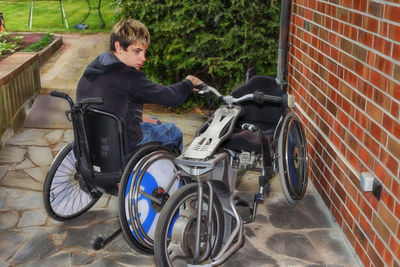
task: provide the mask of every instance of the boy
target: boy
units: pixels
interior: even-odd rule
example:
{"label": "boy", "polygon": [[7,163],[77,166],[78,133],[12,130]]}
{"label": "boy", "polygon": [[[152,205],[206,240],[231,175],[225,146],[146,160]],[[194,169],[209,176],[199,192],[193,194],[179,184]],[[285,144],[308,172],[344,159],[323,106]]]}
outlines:
{"label": "boy", "polygon": [[182,150],[182,133],[173,123],[160,124],[157,119],[153,119],[143,114],[143,103],[150,103],[168,106],[176,106],[182,104],[193,91],[193,87],[204,82],[189,74],[184,80],[167,87],[150,82],[140,70],[146,60],[145,54],[150,43],[150,35],[147,28],[139,21],[131,19],[119,21],[113,28],[110,37],[110,51],[102,53],[86,68],[78,84],[77,91],[77,100],[92,97],[101,97],[105,100],[100,109],[111,112],[123,119],[125,126],[126,138],[128,150],[132,151],[138,144],[154,141],[160,141],[164,144],[172,143]]}

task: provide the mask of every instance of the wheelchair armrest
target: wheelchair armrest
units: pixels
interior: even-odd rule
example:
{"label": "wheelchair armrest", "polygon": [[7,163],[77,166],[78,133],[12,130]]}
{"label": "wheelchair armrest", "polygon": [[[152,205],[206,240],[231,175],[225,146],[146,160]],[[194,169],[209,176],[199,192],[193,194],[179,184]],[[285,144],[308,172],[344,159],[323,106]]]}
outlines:
{"label": "wheelchair armrest", "polygon": [[78,102],[78,105],[97,104],[103,104],[104,102],[103,98],[85,98]]}

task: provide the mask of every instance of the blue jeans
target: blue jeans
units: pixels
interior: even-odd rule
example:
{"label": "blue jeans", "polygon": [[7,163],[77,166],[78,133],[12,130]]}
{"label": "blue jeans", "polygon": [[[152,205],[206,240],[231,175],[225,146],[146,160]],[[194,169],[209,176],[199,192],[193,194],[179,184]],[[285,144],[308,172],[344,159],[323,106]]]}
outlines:
{"label": "blue jeans", "polygon": [[159,120],[159,124],[155,124],[147,122],[141,123],[141,126],[143,134],[143,140],[137,145],[147,143],[153,141],[161,141],[163,145],[172,144],[177,147],[182,151],[183,145],[183,135],[179,128],[172,123],[167,123],[161,124]]}

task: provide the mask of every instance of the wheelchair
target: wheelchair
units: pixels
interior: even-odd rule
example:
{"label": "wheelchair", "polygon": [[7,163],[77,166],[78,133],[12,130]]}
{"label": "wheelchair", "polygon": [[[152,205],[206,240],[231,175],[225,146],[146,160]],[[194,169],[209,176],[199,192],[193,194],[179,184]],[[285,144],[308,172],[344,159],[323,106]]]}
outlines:
{"label": "wheelchair", "polygon": [[72,121],[74,137],[73,141],[66,144],[54,159],[46,176],[43,189],[43,198],[46,211],[54,219],[58,221],[68,221],[81,215],[93,207],[104,193],[119,197],[119,216],[121,228],[106,239],[100,237],[94,241],[93,248],[97,250],[102,248],[122,232],[129,245],[135,250],[142,253],[152,254],[154,234],[159,212],[170,195],[182,186],[180,174],[174,162],[180,150],[172,145],[163,146],[157,142],[153,142],[138,146],[133,152],[128,152],[125,141],[124,124],[119,117],[111,113],[96,108],[104,102],[102,98],[87,98],[76,103],[66,94],[54,91],[50,95],[68,100],[71,109],[66,112],[67,118]]}
{"label": "wheelchair", "polygon": [[[204,84],[199,88],[201,94],[211,92],[224,102],[198,130],[195,138],[189,146],[175,161],[179,169],[187,176],[191,177],[191,181],[180,188],[170,197],[161,211],[154,238],[154,253],[157,266],[217,266],[224,262],[244,244],[243,224],[254,222],[257,211],[257,205],[268,191],[271,178],[279,172],[284,195],[288,202],[294,204],[302,199],[306,191],[308,179],[308,162],[307,145],[304,131],[300,121],[293,111],[294,105],[294,97],[283,92],[273,78],[264,76],[253,76],[241,86],[234,90],[231,95],[223,96],[214,88]],[[255,170],[260,172],[258,189],[255,193],[252,203],[239,194],[236,188],[242,176],[248,170]],[[239,205],[248,208],[249,215],[244,218],[238,212]]]}

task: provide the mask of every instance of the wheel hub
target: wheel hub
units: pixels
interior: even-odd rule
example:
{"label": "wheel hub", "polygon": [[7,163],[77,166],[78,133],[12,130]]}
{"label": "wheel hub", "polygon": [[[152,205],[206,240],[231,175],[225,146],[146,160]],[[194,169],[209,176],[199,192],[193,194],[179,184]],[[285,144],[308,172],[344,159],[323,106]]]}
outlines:
{"label": "wheel hub", "polygon": [[169,198],[170,197],[168,193],[164,191],[164,188],[160,187],[158,187],[153,190],[152,195],[153,196],[159,200],[161,201],[161,205],[153,201],[151,201],[151,205],[154,211],[159,212],[160,212],[163,207]]}

